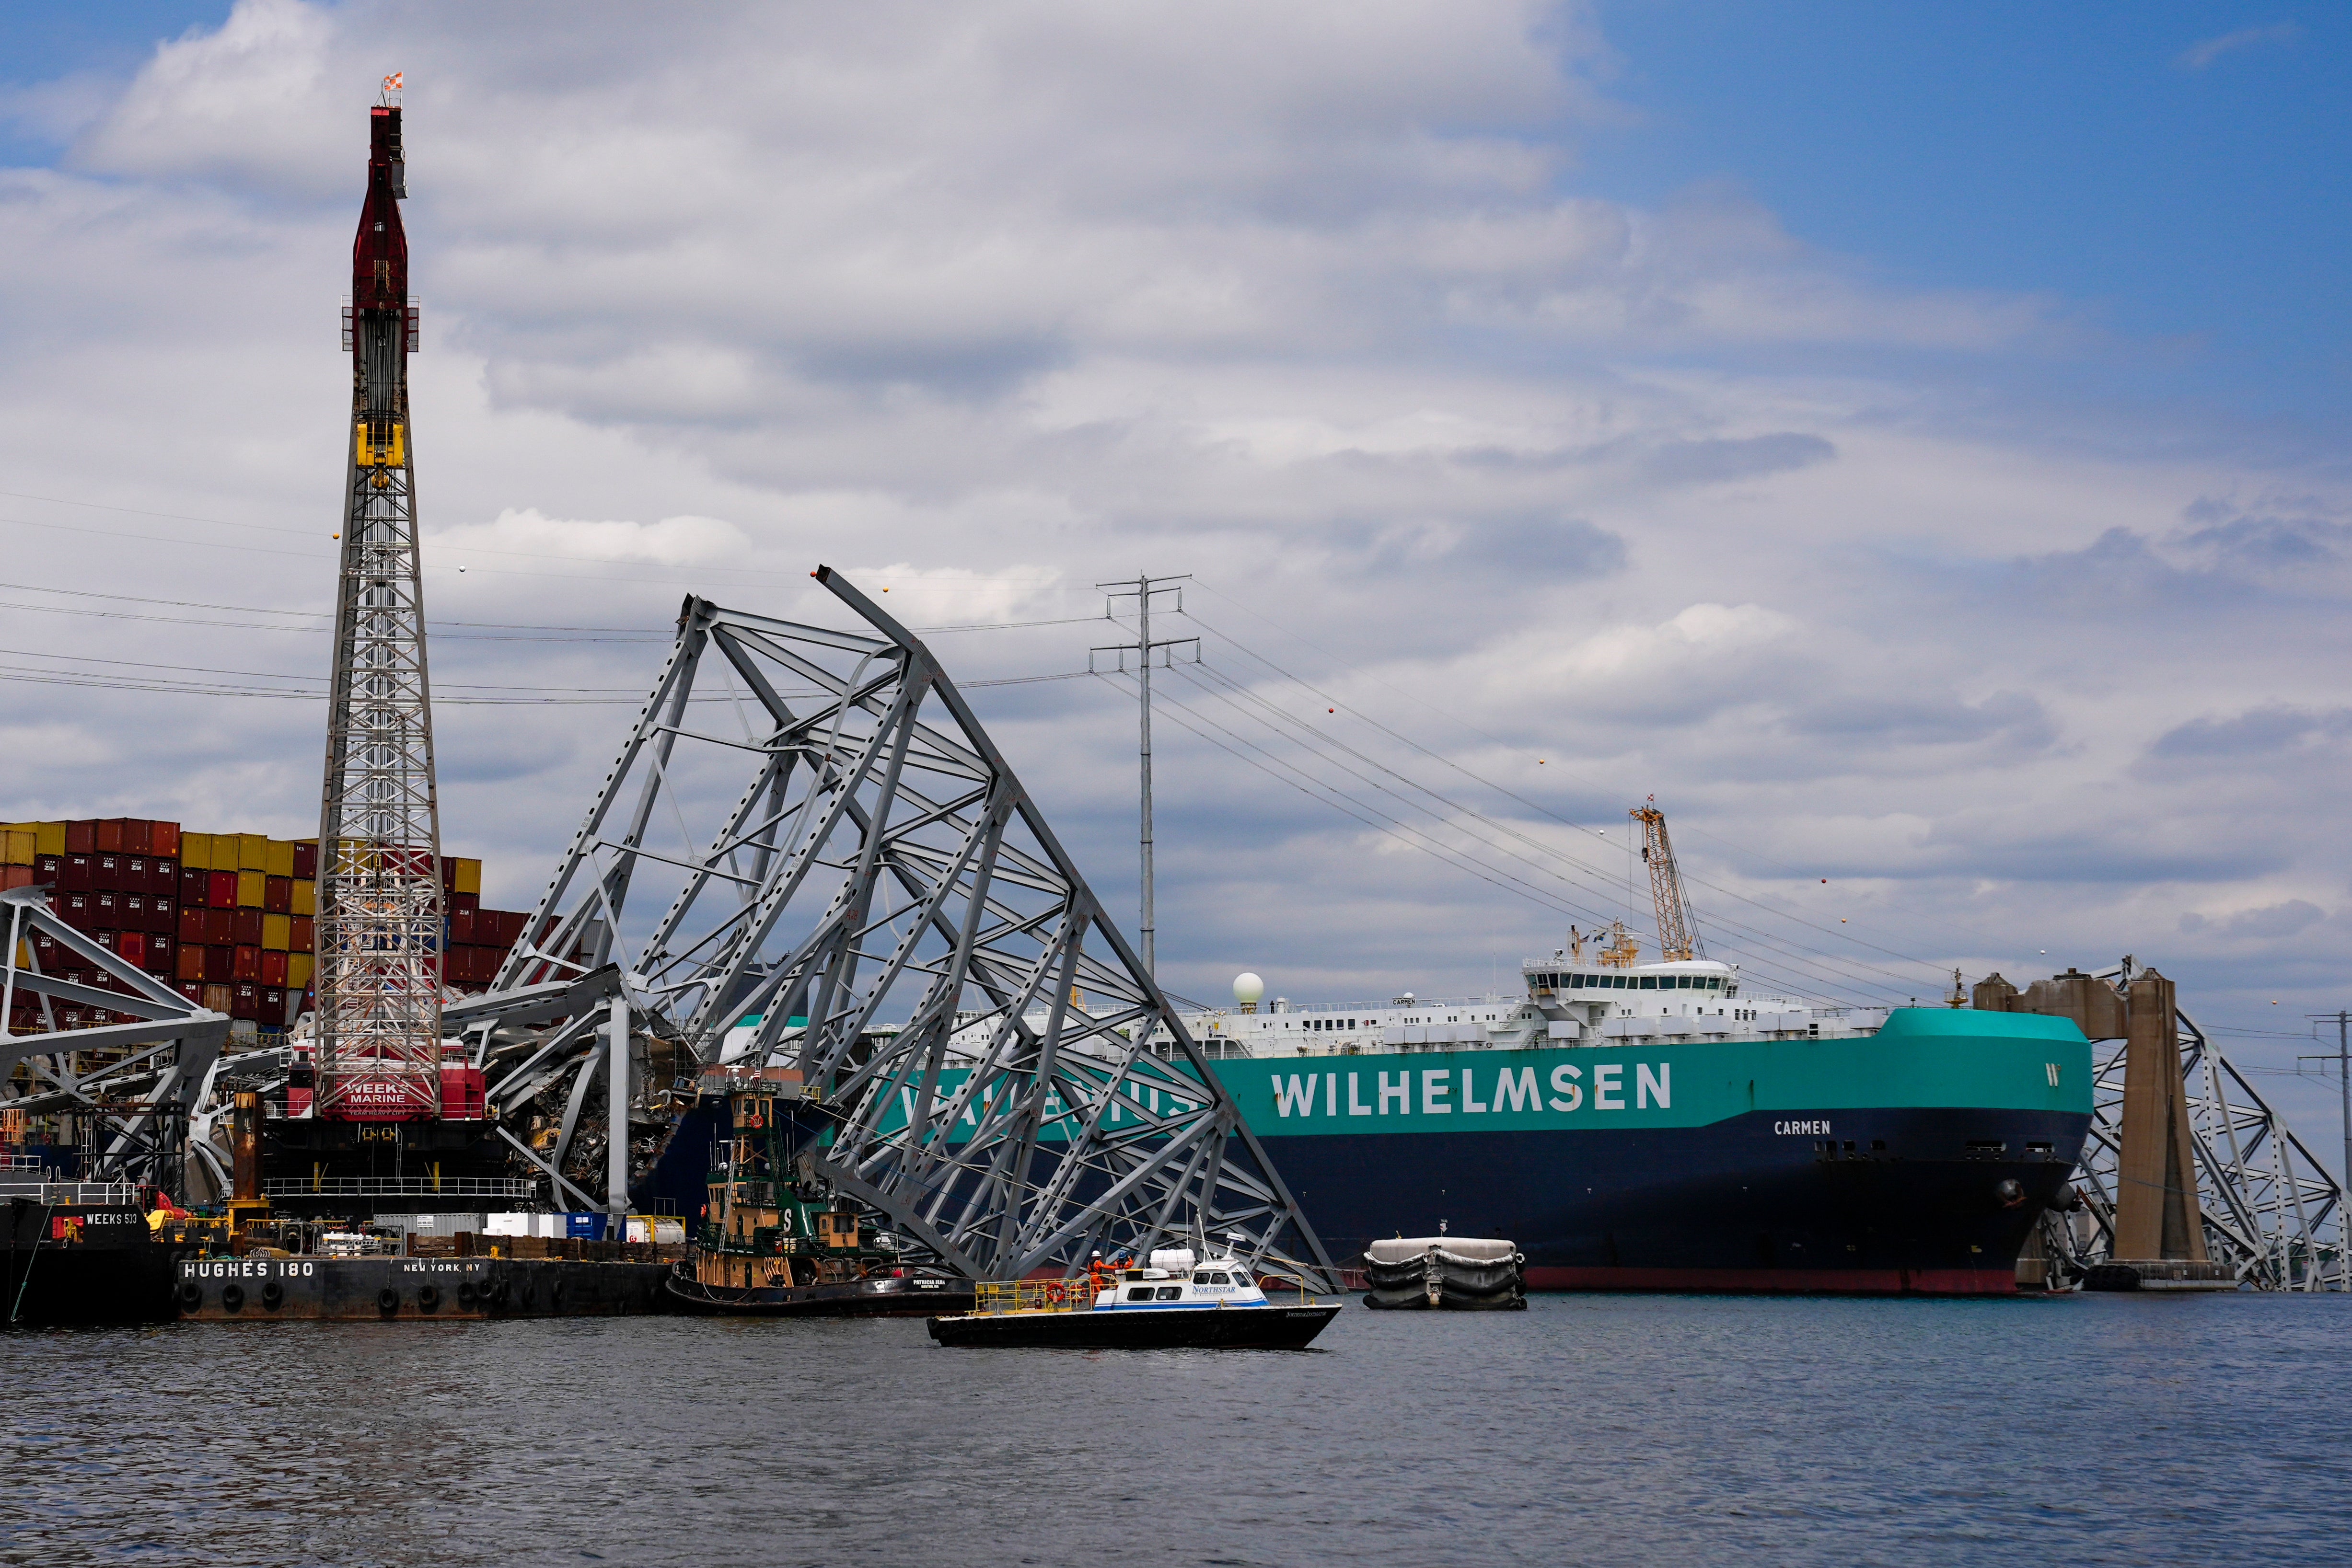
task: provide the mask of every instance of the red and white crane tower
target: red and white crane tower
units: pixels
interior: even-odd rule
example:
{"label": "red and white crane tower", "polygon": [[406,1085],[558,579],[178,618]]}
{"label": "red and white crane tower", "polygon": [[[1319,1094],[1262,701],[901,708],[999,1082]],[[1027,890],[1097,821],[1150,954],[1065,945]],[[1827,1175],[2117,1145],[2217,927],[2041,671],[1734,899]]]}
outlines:
{"label": "red and white crane tower", "polygon": [[397,75],[372,110],[367,193],[354,246],[352,298],[345,314],[345,346],[352,357],[352,404],[320,828],[317,938],[318,1114],[341,1120],[409,1120],[439,1114],[442,1042],[438,965],[444,911],[427,666],[411,450],[406,357],[416,349],[416,310],[408,293],[408,253],[397,204],[406,196]]}

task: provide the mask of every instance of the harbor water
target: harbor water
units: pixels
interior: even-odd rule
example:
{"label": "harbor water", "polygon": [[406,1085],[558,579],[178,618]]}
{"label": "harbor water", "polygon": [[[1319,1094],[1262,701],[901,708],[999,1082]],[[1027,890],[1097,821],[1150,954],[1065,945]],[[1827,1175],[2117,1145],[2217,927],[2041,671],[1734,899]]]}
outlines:
{"label": "harbor water", "polygon": [[180,1324],[146,1330],[16,1333],[1,1337],[7,1486],[0,1490],[0,1562],[255,1563],[1044,1563],[1386,1564],[1667,1562],[1980,1563],[1995,1552],[2070,1563],[2337,1560],[2352,1488],[2340,1394],[2352,1369],[2352,1298],[2238,1295],[1985,1301],[1538,1295],[1524,1313],[1344,1313],[1307,1354],[944,1351],[917,1320],[835,1322],[640,1319],[418,1324]]}

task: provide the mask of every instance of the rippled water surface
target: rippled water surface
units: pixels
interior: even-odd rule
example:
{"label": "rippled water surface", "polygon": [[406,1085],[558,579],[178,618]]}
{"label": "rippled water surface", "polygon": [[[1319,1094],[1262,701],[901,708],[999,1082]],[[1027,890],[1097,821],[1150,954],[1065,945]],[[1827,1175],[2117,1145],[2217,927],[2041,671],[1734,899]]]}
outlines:
{"label": "rippled water surface", "polygon": [[1307,1354],[941,1351],[916,1322],[803,1324],[671,1319],[437,1325],[179,1325],[145,1331],[22,1333],[2,1337],[0,1563],[803,1564],[1643,1563],[1696,1560],[1847,1563],[2343,1561],[2352,1486],[2343,1397],[2352,1347],[2352,1300],[2241,1296],[1966,1302],[1548,1296],[1515,1314],[1377,1314],[1351,1306]]}

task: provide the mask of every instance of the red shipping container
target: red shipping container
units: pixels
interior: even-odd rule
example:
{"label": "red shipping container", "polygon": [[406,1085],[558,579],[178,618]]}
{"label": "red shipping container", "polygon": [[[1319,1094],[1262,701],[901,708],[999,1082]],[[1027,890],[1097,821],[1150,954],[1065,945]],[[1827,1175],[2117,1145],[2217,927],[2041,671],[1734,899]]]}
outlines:
{"label": "red shipping container", "polygon": [[239,1019],[257,1019],[261,1017],[260,1003],[260,988],[257,982],[242,982],[233,986],[229,1011],[230,1018]]}
{"label": "red shipping container", "polygon": [[147,930],[169,933],[176,930],[177,899],[173,894],[151,894],[148,898],[149,920]]}
{"label": "red shipping container", "polygon": [[98,945],[110,952],[117,950],[120,935],[118,930],[109,927],[101,927],[90,933],[90,936]]}
{"label": "red shipping container", "polygon": [[58,913],[66,924],[77,930],[86,932],[94,928],[91,902],[97,895],[87,892],[67,892],[61,895],[62,901]]}
{"label": "red shipping container", "polygon": [[79,891],[90,890],[95,886],[92,854],[69,852],[64,857],[61,873],[58,884],[62,889]]}
{"label": "red shipping container", "polygon": [[144,932],[149,929],[149,909],[147,896],[142,893],[124,893],[117,894],[119,925],[121,929]]}
{"label": "red shipping container", "polygon": [[203,944],[205,940],[205,919],[208,912],[200,908],[184,907],[179,912],[177,926],[178,935],[183,944]]}
{"label": "red shipping container", "polygon": [[37,883],[55,886],[61,877],[64,856],[60,854],[37,854],[35,862]]}
{"label": "red shipping container", "polygon": [[155,856],[177,859],[180,852],[181,825],[175,821],[155,821],[151,825],[150,852]]}
{"label": "red shipping container", "polygon": [[259,956],[262,950],[257,945],[237,944],[231,948],[232,957],[230,978],[236,982],[258,981]]}
{"label": "red shipping container", "polygon": [[124,819],[123,823],[123,849],[125,852],[143,856],[152,852],[152,831],[153,825],[152,820]]}
{"label": "red shipping container", "polygon": [[289,946],[291,951],[308,953],[315,950],[315,923],[313,917],[296,915],[289,917]]}
{"label": "red shipping container", "polygon": [[235,943],[258,946],[263,940],[264,927],[264,912],[258,909],[238,908],[221,912],[229,917],[232,933],[229,940]]}
{"label": "red shipping container", "polygon": [[146,933],[140,931],[124,931],[115,935],[115,941],[109,945],[125,962],[135,967],[144,967],[146,956]]}
{"label": "red shipping container", "polygon": [[[190,1001],[199,1006],[203,1005],[202,996],[203,987],[201,980],[182,974],[173,988]],[[184,967],[184,957],[182,962]]]}
{"label": "red shipping container", "polygon": [[209,945],[226,946],[235,942],[235,910],[209,908],[202,911],[203,925],[203,940]]}
{"label": "red shipping container", "polygon": [[94,927],[101,930],[121,929],[121,899],[122,895],[116,892],[101,889],[89,894],[90,918]]}
{"label": "red shipping container", "polygon": [[264,984],[261,992],[261,1018],[266,1024],[275,1027],[281,1027],[289,1021],[287,1015],[287,991],[281,987],[273,987]]}
{"label": "red shipping container", "polygon": [[461,945],[476,942],[475,915],[473,911],[461,908],[453,908],[446,918],[450,943]]}
{"label": "red shipping container", "polygon": [[257,977],[264,986],[284,987],[287,980],[287,953],[280,951],[262,948],[259,956]]}
{"label": "red shipping container", "polygon": [[123,885],[123,856],[117,854],[101,852],[90,857],[91,870],[89,886],[100,890],[120,890]]}
{"label": "red shipping container", "polygon": [[268,875],[265,880],[264,911],[270,913],[286,914],[290,913],[292,878]]}
{"label": "red shipping container", "polygon": [[462,909],[469,913],[478,913],[480,907],[478,894],[453,892],[445,894],[446,901],[452,911]]}
{"label": "red shipping container", "polygon": [[120,879],[117,885],[121,891],[151,892],[152,862],[145,855],[126,855],[120,861]]}
{"label": "red shipping container", "polygon": [[439,876],[445,889],[454,889],[457,867],[456,857],[445,856],[439,860]]}
{"label": "red shipping container", "polygon": [[0,867],[0,890],[7,890],[34,885],[36,879],[35,868],[31,866],[12,864]]}
{"label": "red shipping container", "polygon": [[32,938],[33,956],[44,973],[55,974],[63,967],[62,947],[56,938],[48,935],[37,933]]}
{"label": "red shipping container", "polygon": [[169,894],[176,898],[180,893],[180,866],[176,860],[152,856],[149,861],[149,876],[148,890],[152,893]]}
{"label": "red shipping container", "polygon": [[175,958],[173,973],[183,984],[184,992],[188,985],[200,984],[205,977],[205,972],[207,949],[202,946],[182,945]]}
{"label": "red shipping container", "polygon": [[226,984],[234,977],[234,947],[223,945],[208,945],[204,950],[203,977],[208,983]]}
{"label": "red shipping container", "polygon": [[232,908],[236,905],[237,873],[234,871],[215,871],[208,873],[207,904],[215,908]]}
{"label": "red shipping container", "polygon": [[204,907],[209,904],[209,872],[202,868],[183,867],[179,874],[179,893],[184,907]]}
{"label": "red shipping container", "polygon": [[172,972],[173,960],[177,951],[176,938],[169,933],[150,932],[145,934],[146,959],[143,967],[152,973],[163,974]]}
{"label": "red shipping container", "polygon": [[74,820],[66,823],[66,853],[70,854],[90,854],[96,852],[96,831],[99,824],[93,820]]}
{"label": "red shipping container", "polygon": [[314,879],[317,874],[318,845],[315,841],[297,841],[294,849],[292,875],[297,879]]}
{"label": "red shipping container", "polygon": [[119,854],[123,852],[123,819],[97,820],[93,823],[94,835],[91,852]]}

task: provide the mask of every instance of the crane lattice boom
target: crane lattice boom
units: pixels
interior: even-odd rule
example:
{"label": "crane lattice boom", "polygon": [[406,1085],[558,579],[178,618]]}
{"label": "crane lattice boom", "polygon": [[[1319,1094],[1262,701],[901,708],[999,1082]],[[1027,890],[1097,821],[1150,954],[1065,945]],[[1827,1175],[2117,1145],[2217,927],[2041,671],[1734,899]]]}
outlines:
{"label": "crane lattice boom", "polygon": [[1685,961],[1706,956],[1697,926],[1672,851],[1664,813],[1652,805],[1633,809],[1629,814],[1642,822],[1644,835],[1643,859],[1649,870],[1660,943],[1665,962]]}

